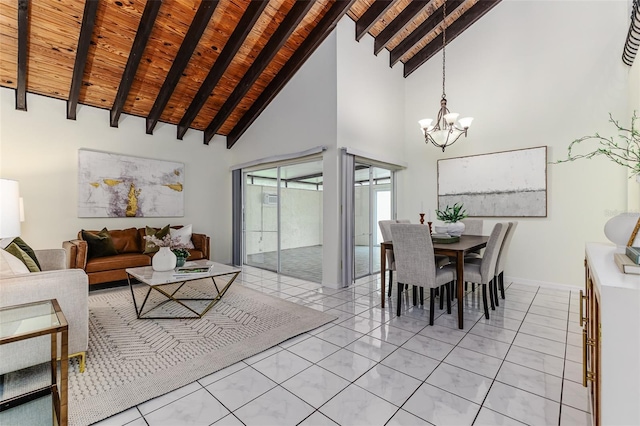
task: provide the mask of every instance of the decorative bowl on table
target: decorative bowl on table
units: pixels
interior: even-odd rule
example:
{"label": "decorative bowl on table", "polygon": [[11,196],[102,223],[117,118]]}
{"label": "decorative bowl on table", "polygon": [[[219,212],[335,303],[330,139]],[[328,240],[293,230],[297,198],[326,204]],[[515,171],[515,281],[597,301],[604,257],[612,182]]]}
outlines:
{"label": "decorative bowl on table", "polygon": [[443,234],[447,234],[448,228],[448,226],[435,226],[434,229],[435,229],[435,233],[438,234],[442,235]]}

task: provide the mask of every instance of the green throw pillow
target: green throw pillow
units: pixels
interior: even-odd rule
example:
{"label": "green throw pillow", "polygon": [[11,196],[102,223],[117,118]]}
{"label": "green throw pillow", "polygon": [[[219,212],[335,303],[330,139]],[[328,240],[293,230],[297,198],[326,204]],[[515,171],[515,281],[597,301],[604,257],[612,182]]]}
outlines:
{"label": "green throw pillow", "polygon": [[87,257],[92,258],[109,256],[118,254],[116,249],[115,249],[113,241],[106,227],[97,233],[81,230],[82,238],[88,243],[88,252]]}
{"label": "green throw pillow", "polygon": [[23,250],[14,242],[8,245],[5,250],[23,262],[30,272],[40,272],[40,268],[27,253]]}
{"label": "green throw pillow", "polygon": [[[170,233],[170,225],[167,225],[161,229],[153,228],[147,226],[145,230],[145,236],[154,236],[160,240],[161,240]],[[146,239],[145,240],[145,248],[144,253],[149,254],[157,252],[160,248]]]}
{"label": "green throw pillow", "polygon": [[40,264],[34,251],[26,242],[19,237],[17,237],[11,242],[14,243],[30,257],[37,266],[39,271],[42,269]]}

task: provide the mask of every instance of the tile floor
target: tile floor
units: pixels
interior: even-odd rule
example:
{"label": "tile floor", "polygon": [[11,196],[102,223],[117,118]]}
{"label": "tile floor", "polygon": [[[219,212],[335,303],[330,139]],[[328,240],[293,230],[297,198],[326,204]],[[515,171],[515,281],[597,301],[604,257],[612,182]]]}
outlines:
{"label": "tile floor", "polygon": [[379,275],[362,279],[348,289],[336,290],[321,287],[317,284],[245,266],[238,284],[336,315],[335,321],[201,379],[193,383],[100,422],[100,426],[213,425],[459,425],[591,425],[587,392],[581,383],[581,329],[578,324],[579,292],[511,284],[489,320],[484,319],[479,291],[467,293],[465,300],[465,330],[457,329],[457,305],[450,314],[437,309],[434,327],[428,325],[429,310],[411,306],[407,294],[403,299],[403,316],[395,317],[395,299],[384,309],[380,308]]}

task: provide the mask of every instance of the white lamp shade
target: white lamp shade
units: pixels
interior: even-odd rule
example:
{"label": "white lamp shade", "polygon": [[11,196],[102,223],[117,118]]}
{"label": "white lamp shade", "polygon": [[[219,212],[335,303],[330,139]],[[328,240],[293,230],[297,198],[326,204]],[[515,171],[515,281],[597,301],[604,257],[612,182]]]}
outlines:
{"label": "white lamp shade", "polygon": [[432,123],[433,119],[423,119],[418,121],[421,128],[422,130],[427,129],[430,125]]}
{"label": "white lamp shade", "polygon": [[451,125],[457,121],[459,114],[457,113],[449,113],[443,116],[446,122],[450,125]]}
{"label": "white lamp shade", "polygon": [[20,218],[20,222],[25,222],[24,209],[23,197],[20,197],[19,200]]}
{"label": "white lamp shade", "polygon": [[19,184],[16,180],[0,179],[0,238],[10,238],[20,236],[20,209]]}
{"label": "white lamp shade", "polygon": [[459,125],[463,128],[469,128],[473,120],[473,117],[464,117],[459,120]]}

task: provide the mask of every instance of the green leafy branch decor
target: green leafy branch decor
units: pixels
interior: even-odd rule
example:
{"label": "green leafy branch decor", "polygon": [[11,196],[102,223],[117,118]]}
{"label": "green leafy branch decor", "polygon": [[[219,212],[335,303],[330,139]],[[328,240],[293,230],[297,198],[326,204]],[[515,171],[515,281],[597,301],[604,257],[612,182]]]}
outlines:
{"label": "green leafy branch decor", "polygon": [[[631,176],[640,177],[640,133],[636,128],[636,120],[638,119],[635,110],[631,120],[631,128],[627,129],[620,125],[618,121],[614,120],[611,113],[609,121],[615,125],[618,130],[619,141],[614,140],[614,137],[607,138],[596,133],[592,136],[585,136],[570,143],[566,159],[557,161],[552,164],[563,163],[583,158],[590,159],[596,156],[604,156],[610,160],[620,165],[631,169]],[[575,146],[587,140],[596,140],[600,145],[594,150],[586,154],[574,154],[572,151]]]}
{"label": "green leafy branch decor", "polygon": [[463,208],[463,204],[456,203],[452,206],[446,206],[444,210],[435,210],[437,218],[442,221],[446,223],[452,223],[457,222],[469,216]]}

